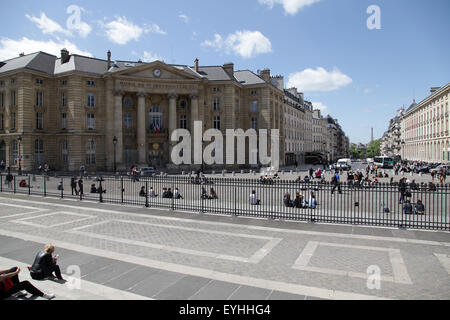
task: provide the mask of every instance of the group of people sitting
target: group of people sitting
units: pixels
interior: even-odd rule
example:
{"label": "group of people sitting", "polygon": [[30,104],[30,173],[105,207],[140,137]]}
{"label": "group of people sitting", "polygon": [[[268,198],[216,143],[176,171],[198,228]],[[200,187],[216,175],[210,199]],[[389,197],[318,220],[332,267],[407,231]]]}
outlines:
{"label": "group of people sitting", "polygon": [[417,202],[415,205],[410,202],[410,200],[406,200],[403,206],[403,213],[406,214],[411,214],[424,215],[425,213],[425,208],[421,200],[417,200]]}
{"label": "group of people sitting", "polygon": [[[30,294],[34,297],[41,297],[50,300],[56,297],[53,293],[48,293],[46,294],[37,288],[28,281],[19,281],[19,274],[22,270],[18,267],[14,267],[7,270],[0,270],[0,299],[5,299],[14,296],[17,298],[23,298]],[[45,280],[55,278],[61,283],[66,282],[63,278],[59,267],[57,263],[59,257],[58,255],[54,256],[55,247],[51,244],[47,244],[42,251],[38,252],[32,265],[28,269],[33,280]]]}
{"label": "group of people sitting", "polygon": [[218,196],[215,190],[211,186],[210,190],[210,194],[208,194],[205,187],[202,187],[201,199],[216,200],[218,199]]}
{"label": "group of people sitting", "polygon": [[[174,192],[172,192],[171,188],[166,188],[164,187],[162,191],[162,195],[161,196],[162,198],[171,199],[184,199],[184,198],[180,193],[178,188],[175,188]],[[157,195],[153,188],[154,187],[150,187],[148,194],[148,197],[153,198],[154,198],[158,197],[158,193]],[[140,191],[139,194],[140,197],[146,197],[147,195],[145,186],[142,186]]]}
{"label": "group of people sitting", "polygon": [[303,208],[307,208],[316,209],[317,205],[317,201],[314,192],[311,192],[310,196],[308,200],[305,199],[304,195],[299,192],[297,192],[294,200],[291,199],[291,195],[288,193],[285,194],[283,198],[283,202],[284,206],[288,207]]}

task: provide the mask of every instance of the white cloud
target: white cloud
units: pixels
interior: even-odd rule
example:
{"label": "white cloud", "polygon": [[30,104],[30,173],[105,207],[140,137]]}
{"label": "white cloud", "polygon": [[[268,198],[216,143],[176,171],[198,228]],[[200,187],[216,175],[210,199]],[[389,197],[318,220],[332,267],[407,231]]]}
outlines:
{"label": "white cloud", "polygon": [[368,88],[364,89],[364,93],[367,94],[371,93],[370,92],[370,90],[371,89]]}
{"label": "white cloud", "polygon": [[30,54],[35,52],[42,51],[59,57],[62,48],[66,48],[71,53],[73,53],[92,57],[93,55],[89,52],[81,50],[74,44],[67,40],[63,41],[56,42],[52,40],[46,41],[38,41],[29,39],[25,37],[19,40],[14,40],[7,38],[2,38],[0,41],[0,61],[18,57],[20,53]]}
{"label": "white cloud", "polygon": [[260,5],[261,4],[266,5],[271,9],[273,8],[275,4],[279,4],[283,6],[284,9],[286,14],[295,15],[298,11],[304,7],[309,6],[320,1],[321,0],[259,0]]}
{"label": "white cloud", "polygon": [[330,72],[319,66],[316,70],[312,69],[306,69],[300,72],[293,73],[289,75],[288,79],[288,87],[294,87],[298,88],[301,92],[316,91],[334,91],[346,86],[350,84],[353,80],[348,76],[339,71],[336,67]]}
{"label": "white cloud", "polygon": [[270,40],[266,37],[259,31],[249,31],[246,30],[242,31],[237,31],[233,34],[230,34],[224,39],[221,35],[217,34],[214,35],[214,40],[207,40],[202,43],[203,46],[208,46],[214,48],[218,51],[224,48],[228,54],[232,51],[237,54],[244,58],[251,58],[259,54],[272,52],[272,46]]}
{"label": "white cloud", "polygon": [[184,21],[186,23],[187,23],[191,20],[190,19],[187,15],[183,14],[181,14],[177,16]]}
{"label": "white cloud", "polygon": [[329,114],[329,108],[321,102],[312,102],[314,109],[317,109],[321,111],[322,116],[325,116]]}
{"label": "white cloud", "polygon": [[143,62],[152,62],[157,60],[162,61],[163,61],[163,59],[160,55],[150,52],[144,51]]}
{"label": "white cloud", "polygon": [[33,16],[31,16],[28,14],[25,15],[28,19],[36,24],[39,29],[41,29],[44,34],[50,34],[61,33],[67,36],[71,36],[72,34],[70,31],[65,29],[60,25],[58,23],[47,17],[45,13],[41,13],[41,14],[40,18]]}
{"label": "white cloud", "polygon": [[127,43],[132,40],[138,41],[142,35],[142,34],[146,33],[167,34],[157,24],[153,24],[150,26],[145,25],[142,27],[135,24],[131,21],[129,21],[124,17],[119,17],[115,20],[105,24],[101,23],[104,28],[106,29],[106,33],[109,40],[115,43],[123,45]]}

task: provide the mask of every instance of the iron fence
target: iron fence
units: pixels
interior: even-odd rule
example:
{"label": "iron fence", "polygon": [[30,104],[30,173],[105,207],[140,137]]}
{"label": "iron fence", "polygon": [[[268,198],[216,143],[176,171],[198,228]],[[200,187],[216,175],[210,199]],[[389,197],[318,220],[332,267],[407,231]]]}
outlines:
{"label": "iron fence", "polygon": [[[450,184],[437,184],[432,188],[428,185],[420,185],[415,188],[408,187],[404,199],[400,201],[401,195],[397,184],[380,183],[374,186],[356,185],[352,183],[340,183],[341,193],[331,182],[298,182],[294,180],[276,180],[269,183],[262,183],[258,179],[228,178],[208,178],[204,181],[199,181],[193,176],[158,176],[135,179],[130,176],[105,176],[101,178],[89,176],[82,177],[83,193],[79,192],[79,178],[75,179],[76,187],[72,189],[71,177],[63,176],[50,177],[43,175],[13,176],[9,182],[6,175],[0,175],[0,192],[17,194],[36,195],[46,197],[67,198],[171,210],[253,217],[258,218],[379,226],[450,231],[449,211],[450,207]],[[177,198],[172,195],[163,194],[164,189],[173,193],[177,190],[181,197]],[[260,204],[252,204],[250,196],[253,192]],[[102,192],[91,193],[91,186],[101,190]],[[423,215],[418,206],[419,200],[423,203]],[[285,200],[288,193],[291,201]],[[211,197],[215,192],[217,197]]]}

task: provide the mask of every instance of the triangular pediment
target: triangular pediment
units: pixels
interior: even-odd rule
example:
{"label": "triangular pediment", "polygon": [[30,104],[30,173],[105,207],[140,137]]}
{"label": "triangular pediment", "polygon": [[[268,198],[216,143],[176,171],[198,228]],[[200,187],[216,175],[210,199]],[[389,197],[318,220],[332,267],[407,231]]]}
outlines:
{"label": "triangular pediment", "polygon": [[189,70],[185,67],[172,66],[160,61],[154,61],[154,62],[143,64],[134,67],[131,63],[124,67],[124,69],[113,73],[117,75],[128,77],[137,78],[153,79],[174,80],[199,80],[201,77],[197,75],[192,71]]}

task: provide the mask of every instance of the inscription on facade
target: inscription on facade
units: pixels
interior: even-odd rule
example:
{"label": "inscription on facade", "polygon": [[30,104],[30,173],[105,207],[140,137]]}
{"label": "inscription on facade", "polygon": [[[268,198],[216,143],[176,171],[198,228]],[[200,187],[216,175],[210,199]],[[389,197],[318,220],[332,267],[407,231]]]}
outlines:
{"label": "inscription on facade", "polygon": [[169,90],[167,91],[174,90],[194,90],[198,89],[196,85],[178,84],[172,84],[150,83],[135,82],[129,81],[119,81],[118,84],[122,87],[141,89],[148,89]]}

